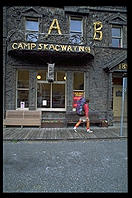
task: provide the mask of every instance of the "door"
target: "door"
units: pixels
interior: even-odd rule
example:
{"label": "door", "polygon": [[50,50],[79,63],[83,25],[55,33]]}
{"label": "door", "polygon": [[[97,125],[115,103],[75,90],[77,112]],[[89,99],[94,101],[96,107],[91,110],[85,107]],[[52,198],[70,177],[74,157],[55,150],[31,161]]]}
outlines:
{"label": "door", "polygon": [[[122,85],[114,85],[113,90],[113,110],[114,120],[116,121],[120,121],[121,114],[122,100]],[[127,92],[125,92],[124,107],[124,120],[126,120],[127,116]]]}

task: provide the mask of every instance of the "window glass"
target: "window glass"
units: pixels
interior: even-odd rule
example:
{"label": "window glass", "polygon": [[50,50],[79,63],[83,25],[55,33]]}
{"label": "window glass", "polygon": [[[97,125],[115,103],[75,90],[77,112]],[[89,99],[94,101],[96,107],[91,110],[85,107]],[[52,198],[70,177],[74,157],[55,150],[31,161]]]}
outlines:
{"label": "window glass", "polygon": [[38,80],[41,81],[39,80],[46,81],[46,71],[42,70],[39,70],[37,73],[37,80]]}
{"label": "window glass", "polygon": [[74,78],[73,89],[76,90],[84,90],[84,73],[82,72],[74,72]]}
{"label": "window glass", "polygon": [[32,42],[36,42],[38,39],[38,33],[26,33],[26,40]]}
{"label": "window glass", "polygon": [[71,19],[70,24],[70,31],[73,32],[81,32],[81,27],[82,21],[80,20]]}
{"label": "window glass", "polygon": [[63,84],[53,84],[53,92],[52,107],[55,108],[65,108],[65,85]]}
{"label": "window glass", "polygon": [[73,108],[76,108],[77,104],[77,102],[83,95],[84,97],[84,73],[82,72],[74,72],[74,76],[73,87]]}
{"label": "window glass", "polygon": [[20,70],[19,72],[18,70],[18,74],[17,87],[20,88],[28,88],[29,86],[29,72],[25,70]]}
{"label": "window glass", "polygon": [[79,99],[80,101],[80,98],[84,96],[84,91],[73,91],[73,108],[76,108],[77,107],[77,103]]}
{"label": "window glass", "polygon": [[65,72],[57,72],[57,81],[65,81]]}
{"label": "window glass", "polygon": [[74,44],[79,44],[81,41],[81,34],[79,33],[70,33],[70,39],[73,45]]}
{"label": "window glass", "polygon": [[119,39],[112,39],[112,46],[115,47],[121,47],[121,40]]}
{"label": "window glass", "polygon": [[120,28],[112,28],[112,37],[120,37],[121,36],[121,32]]}
{"label": "window glass", "polygon": [[46,83],[48,84],[44,83],[38,83],[37,86],[37,107],[40,108],[49,108],[50,106],[50,93],[51,89],[50,84]]}
{"label": "window glass", "polygon": [[39,31],[39,25],[38,21],[31,21],[27,20],[26,23],[26,30],[35,31]]}
{"label": "window glass", "polygon": [[17,108],[21,108],[21,102],[24,102],[24,108],[27,108],[29,105],[29,99],[28,101],[29,95],[29,91],[27,90],[18,90],[17,93]]}

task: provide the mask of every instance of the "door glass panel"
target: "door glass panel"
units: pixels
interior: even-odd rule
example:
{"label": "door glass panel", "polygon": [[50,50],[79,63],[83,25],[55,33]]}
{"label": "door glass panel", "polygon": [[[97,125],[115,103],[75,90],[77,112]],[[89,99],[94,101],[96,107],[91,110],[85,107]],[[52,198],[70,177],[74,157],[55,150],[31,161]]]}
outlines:
{"label": "door glass panel", "polygon": [[53,84],[52,91],[53,89],[52,95],[53,93],[52,106],[54,108],[65,108],[65,85],[63,84]]}
{"label": "door glass panel", "polygon": [[37,107],[40,108],[49,108],[50,106],[50,84],[38,83],[37,87],[38,85],[37,92]]}

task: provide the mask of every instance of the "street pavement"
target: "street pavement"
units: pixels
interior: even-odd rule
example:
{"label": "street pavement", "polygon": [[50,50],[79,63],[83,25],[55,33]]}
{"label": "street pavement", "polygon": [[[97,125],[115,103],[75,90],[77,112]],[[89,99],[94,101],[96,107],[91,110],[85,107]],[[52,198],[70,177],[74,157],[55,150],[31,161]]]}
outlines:
{"label": "street pavement", "polygon": [[83,192],[87,193],[92,192],[111,192],[126,193],[128,192],[127,157],[127,138],[120,138],[116,139],[92,139],[88,139],[69,141],[41,141],[3,141],[3,192],[50,192],[54,193],[59,192]]}

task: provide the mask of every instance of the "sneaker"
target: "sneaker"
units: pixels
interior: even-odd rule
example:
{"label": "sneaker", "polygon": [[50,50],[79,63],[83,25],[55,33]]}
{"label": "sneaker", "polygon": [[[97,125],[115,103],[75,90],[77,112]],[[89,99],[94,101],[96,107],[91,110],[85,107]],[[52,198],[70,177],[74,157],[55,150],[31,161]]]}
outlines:
{"label": "sneaker", "polygon": [[74,132],[77,132],[76,127],[73,128]]}
{"label": "sneaker", "polygon": [[89,133],[93,133],[93,131],[89,129],[86,131]]}

